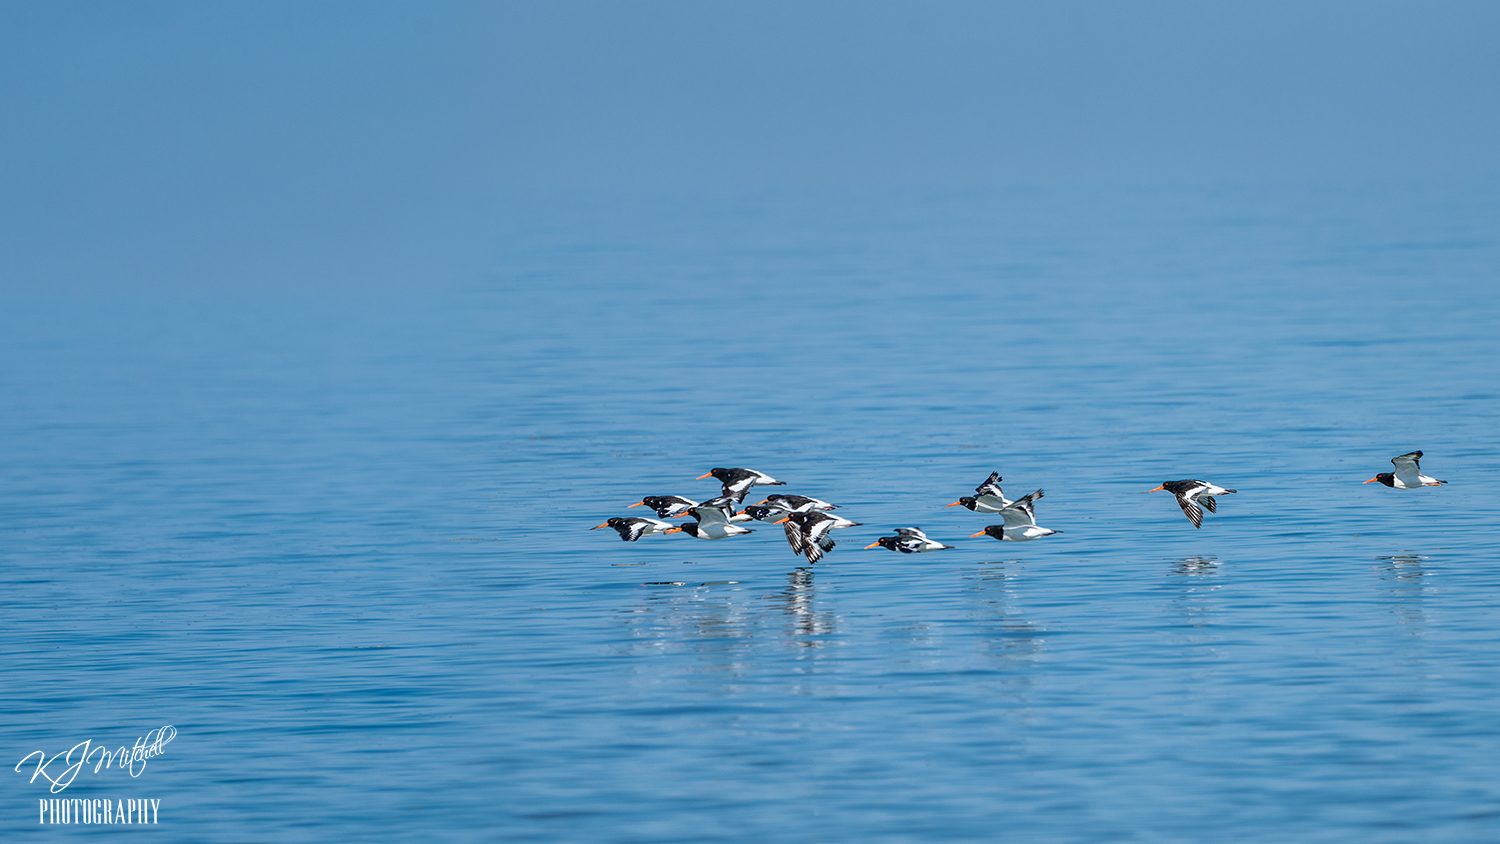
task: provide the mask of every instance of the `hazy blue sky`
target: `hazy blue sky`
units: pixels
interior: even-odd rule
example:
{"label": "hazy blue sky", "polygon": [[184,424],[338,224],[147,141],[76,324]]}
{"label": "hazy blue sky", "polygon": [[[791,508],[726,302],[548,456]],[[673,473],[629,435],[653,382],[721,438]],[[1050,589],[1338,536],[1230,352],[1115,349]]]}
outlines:
{"label": "hazy blue sky", "polygon": [[5,3],[0,34],[0,237],[9,285],[55,285],[109,271],[119,279],[205,274],[238,284],[278,272],[419,267],[437,254],[478,269],[492,225],[535,202],[678,192],[712,195],[767,191],[994,187],[1021,183],[1070,190],[1162,181],[1282,182],[1316,180],[1346,183],[1492,180],[1497,175],[1500,4],[1352,2],[914,3],[829,2],[557,3]]}

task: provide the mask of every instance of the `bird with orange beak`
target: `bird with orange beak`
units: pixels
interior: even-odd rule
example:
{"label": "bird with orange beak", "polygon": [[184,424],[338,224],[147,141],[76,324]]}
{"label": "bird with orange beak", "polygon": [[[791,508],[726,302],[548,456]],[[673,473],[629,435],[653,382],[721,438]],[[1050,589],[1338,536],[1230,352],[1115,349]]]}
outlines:
{"label": "bird with orange beak", "polygon": [[591,530],[607,528],[615,530],[619,535],[622,541],[632,542],[637,541],[643,536],[670,533],[673,527],[670,523],[649,518],[639,517],[615,517],[595,526]]}
{"label": "bird with orange beak", "polygon": [[1420,450],[1393,457],[1391,461],[1396,472],[1380,473],[1362,483],[1379,483],[1389,488],[1406,489],[1443,485],[1448,482],[1423,475],[1420,469],[1420,461],[1424,453]]}
{"label": "bird with orange beak", "polygon": [[722,484],[723,489],[722,496],[733,498],[737,501],[742,501],[745,495],[752,486],[761,485],[784,485],[784,483],[770,476],[756,470],[744,468],[728,468],[716,467],[701,475],[696,479],[714,478]]}
{"label": "bird with orange beak", "polygon": [[1180,508],[1197,529],[1201,527],[1205,507],[1209,512],[1216,512],[1216,496],[1237,493],[1236,489],[1227,489],[1205,481],[1194,479],[1185,479],[1174,481],[1167,481],[1147,492],[1168,491],[1173,494]]}

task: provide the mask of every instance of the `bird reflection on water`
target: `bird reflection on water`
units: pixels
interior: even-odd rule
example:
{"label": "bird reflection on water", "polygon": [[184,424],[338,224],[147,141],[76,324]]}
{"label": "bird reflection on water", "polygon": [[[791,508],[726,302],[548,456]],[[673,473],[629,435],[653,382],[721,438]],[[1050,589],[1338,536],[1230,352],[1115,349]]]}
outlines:
{"label": "bird reflection on water", "polygon": [[819,647],[837,631],[837,614],[819,606],[812,567],[800,567],[788,572],[785,587],[756,599],[740,581],[689,582],[685,581],[650,581],[640,583],[644,603],[623,613],[636,653],[695,651],[699,653],[749,650],[765,646],[767,630],[780,631],[774,638],[801,647]]}
{"label": "bird reflection on water", "polygon": [[1432,572],[1425,564],[1428,558],[1422,555],[1407,553],[1380,556],[1376,560],[1382,564],[1378,569],[1382,581],[1383,591],[1393,599],[1395,613],[1406,633],[1420,638],[1426,634],[1428,624],[1424,608],[1424,604],[1432,589]]}
{"label": "bird reflection on water", "polygon": [[985,562],[972,577],[972,586],[966,591],[976,598],[977,618],[992,634],[985,638],[986,652],[1005,668],[1029,667],[1037,661],[1046,644],[1044,629],[1025,618],[1020,608],[1020,593],[1018,587],[1020,573],[1019,562]]}
{"label": "bird reflection on water", "polygon": [[806,647],[818,647],[824,643],[825,637],[833,633],[836,627],[836,616],[832,613],[817,608],[813,569],[809,567],[799,567],[788,573],[788,584],[776,597],[776,602],[791,619],[790,637],[796,644]]}
{"label": "bird reflection on water", "polygon": [[1172,577],[1184,579],[1176,582],[1176,594],[1171,603],[1172,612],[1177,618],[1175,628],[1185,631],[1183,642],[1192,649],[1194,655],[1183,659],[1200,659],[1205,656],[1220,657],[1219,647],[1223,638],[1213,629],[1223,602],[1217,594],[1223,587],[1218,581],[1221,571],[1221,561],[1215,556],[1193,555],[1174,562],[1171,569]]}

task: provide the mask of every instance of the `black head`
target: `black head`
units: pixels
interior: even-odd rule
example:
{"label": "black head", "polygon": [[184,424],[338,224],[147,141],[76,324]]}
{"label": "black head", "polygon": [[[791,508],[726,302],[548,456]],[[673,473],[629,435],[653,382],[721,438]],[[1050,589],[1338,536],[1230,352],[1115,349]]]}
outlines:
{"label": "black head", "polygon": [[823,515],[814,511],[804,513],[798,512],[790,513],[786,518],[787,521],[798,526],[800,528],[806,528],[810,522],[817,518],[821,518]]}
{"label": "black head", "polygon": [[1380,473],[1363,483],[1377,482],[1389,487],[1394,487],[1394,473]]}
{"label": "black head", "polygon": [[981,531],[971,535],[971,538],[976,538],[980,536],[988,536],[997,540],[1003,540],[1004,536],[1004,525],[989,525]]}
{"label": "black head", "polygon": [[973,496],[965,496],[952,503],[944,506],[961,506],[971,511],[976,510],[976,498]]}

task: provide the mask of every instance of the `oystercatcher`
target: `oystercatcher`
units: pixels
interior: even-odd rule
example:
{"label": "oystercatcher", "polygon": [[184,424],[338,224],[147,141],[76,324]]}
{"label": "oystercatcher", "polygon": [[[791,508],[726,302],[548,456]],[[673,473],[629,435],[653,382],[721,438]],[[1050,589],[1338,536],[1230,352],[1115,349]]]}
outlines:
{"label": "oystercatcher", "polygon": [[1164,490],[1171,492],[1184,513],[1196,528],[1201,528],[1204,507],[1210,512],[1216,512],[1215,496],[1237,493],[1236,489],[1227,489],[1205,481],[1193,479],[1164,482],[1148,492]]}
{"label": "oystercatcher", "polygon": [[970,535],[973,538],[989,535],[997,540],[1010,541],[1030,541],[1062,532],[1037,526],[1034,509],[1034,502],[1042,497],[1042,490],[1039,489],[1017,500],[1000,512],[1004,524],[986,526],[983,530]]}
{"label": "oystercatcher", "polygon": [[623,541],[631,542],[639,540],[643,536],[667,533],[674,526],[670,523],[649,518],[637,517],[614,517],[590,529],[595,530],[608,527],[615,530]]}
{"label": "oystercatcher", "polygon": [[906,554],[917,553],[948,549],[953,547],[929,539],[920,528],[912,527],[896,528],[896,536],[882,537],[869,545],[865,546],[865,549],[880,547]]}
{"label": "oystercatcher", "polygon": [[1405,489],[1442,485],[1448,482],[1420,474],[1419,460],[1423,457],[1423,452],[1419,450],[1394,457],[1391,461],[1395,469],[1395,473],[1380,473],[1362,483],[1378,482],[1390,488]]}

